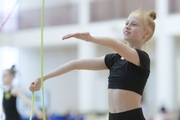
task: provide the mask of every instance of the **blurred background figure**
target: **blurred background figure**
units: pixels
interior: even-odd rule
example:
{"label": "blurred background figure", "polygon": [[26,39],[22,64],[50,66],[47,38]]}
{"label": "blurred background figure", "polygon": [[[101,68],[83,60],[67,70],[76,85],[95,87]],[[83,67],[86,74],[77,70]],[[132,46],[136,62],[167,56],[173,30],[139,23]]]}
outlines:
{"label": "blurred background figure", "polygon": [[172,116],[172,112],[171,112],[164,107],[166,106],[162,106],[157,113],[157,115],[156,113],[153,119],[154,120],[174,120],[174,117]]}
{"label": "blurred background figure", "polygon": [[[3,104],[2,102],[3,107],[3,111],[5,114],[5,116],[6,120],[21,120],[21,116],[18,111],[17,108],[16,100],[17,98],[18,97],[22,99],[23,99],[24,102],[30,106],[31,106],[31,100],[25,96],[23,92],[17,87],[12,85],[14,84],[12,84],[14,77],[15,79],[16,72],[14,64],[10,69],[8,69],[4,70],[2,80],[3,78],[3,84],[5,85],[3,99]],[[42,119],[42,114],[41,110],[39,110],[36,106],[35,108],[35,112],[36,116],[38,119],[38,120]]]}

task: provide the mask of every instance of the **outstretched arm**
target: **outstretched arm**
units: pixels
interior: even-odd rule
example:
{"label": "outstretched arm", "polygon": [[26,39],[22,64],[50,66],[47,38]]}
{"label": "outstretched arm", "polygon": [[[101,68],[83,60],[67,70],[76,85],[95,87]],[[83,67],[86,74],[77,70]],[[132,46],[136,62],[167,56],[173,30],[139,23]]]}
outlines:
{"label": "outstretched arm", "polygon": [[44,76],[44,80],[46,80],[50,78],[58,76],[73,70],[100,70],[107,69],[104,62],[104,57],[99,57],[101,58],[95,58],[83,59],[73,60],[67,63],[60,66],[54,70]]}
{"label": "outstretched arm", "polygon": [[84,32],[86,33],[79,33],[69,34],[65,36],[62,38],[63,40],[68,39],[73,37],[79,39],[89,42],[93,42],[93,43],[109,47],[110,48],[111,48],[121,55],[121,56],[130,62],[131,62],[138,66],[140,65],[139,61],[139,57],[137,51],[134,49],[128,46],[122,42],[112,38],[106,37],[99,37],[91,36],[89,32]]}
{"label": "outstretched arm", "polygon": [[[52,71],[44,75],[44,81],[51,78],[64,74],[73,70],[102,70],[107,69],[107,68],[104,61],[104,55],[103,57],[95,58],[83,59],[73,60],[60,66]],[[31,83],[30,88],[29,86],[30,91],[34,92],[40,90],[41,84],[41,78],[37,78],[34,82]]]}

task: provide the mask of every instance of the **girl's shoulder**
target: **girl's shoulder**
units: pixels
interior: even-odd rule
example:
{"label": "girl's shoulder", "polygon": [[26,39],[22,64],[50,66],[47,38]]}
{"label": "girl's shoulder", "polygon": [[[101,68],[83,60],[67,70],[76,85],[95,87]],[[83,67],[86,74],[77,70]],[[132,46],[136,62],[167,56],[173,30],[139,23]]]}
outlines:
{"label": "girl's shoulder", "polygon": [[22,92],[20,88],[16,86],[11,89],[11,94],[15,96],[18,96],[19,93]]}

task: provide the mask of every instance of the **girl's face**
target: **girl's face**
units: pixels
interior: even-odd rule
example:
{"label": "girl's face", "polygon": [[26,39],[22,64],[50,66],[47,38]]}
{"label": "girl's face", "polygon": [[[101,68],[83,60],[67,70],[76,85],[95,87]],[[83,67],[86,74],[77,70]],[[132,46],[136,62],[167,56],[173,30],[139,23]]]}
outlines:
{"label": "girl's face", "polygon": [[3,78],[3,83],[6,85],[11,85],[12,81],[14,77],[14,76],[9,73],[9,71],[5,71],[3,72],[3,76],[2,80]]}
{"label": "girl's face", "polygon": [[124,40],[125,40],[130,43],[135,43],[144,42],[141,40],[144,40],[145,32],[145,28],[143,22],[143,21],[140,15],[136,14],[130,14],[130,15],[127,20],[124,28],[123,31]]}

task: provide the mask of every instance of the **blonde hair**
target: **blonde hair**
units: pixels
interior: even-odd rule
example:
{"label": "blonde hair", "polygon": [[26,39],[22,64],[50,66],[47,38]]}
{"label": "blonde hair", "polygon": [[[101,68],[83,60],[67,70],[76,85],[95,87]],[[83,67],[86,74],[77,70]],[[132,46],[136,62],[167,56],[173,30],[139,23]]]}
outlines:
{"label": "blonde hair", "polygon": [[145,25],[145,29],[148,30],[150,30],[151,34],[150,35],[147,39],[146,41],[148,41],[153,35],[155,30],[155,26],[156,26],[154,21],[156,18],[156,12],[155,11],[151,11],[147,12],[140,10],[135,10],[134,12],[133,10],[131,14],[135,14],[133,13],[138,14],[142,17],[144,25]]}

